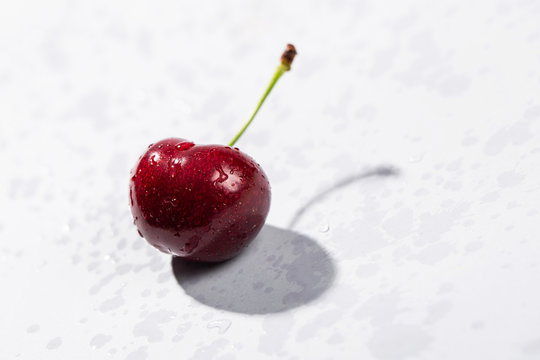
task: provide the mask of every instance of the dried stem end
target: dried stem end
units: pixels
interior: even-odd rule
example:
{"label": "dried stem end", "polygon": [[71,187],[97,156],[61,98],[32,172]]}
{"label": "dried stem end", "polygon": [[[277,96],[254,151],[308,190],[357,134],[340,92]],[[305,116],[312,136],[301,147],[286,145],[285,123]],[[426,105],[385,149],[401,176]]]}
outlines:
{"label": "dried stem end", "polygon": [[289,71],[291,67],[291,65],[297,52],[293,44],[287,44],[286,48],[284,52],[281,57],[281,63],[285,66],[287,71]]}

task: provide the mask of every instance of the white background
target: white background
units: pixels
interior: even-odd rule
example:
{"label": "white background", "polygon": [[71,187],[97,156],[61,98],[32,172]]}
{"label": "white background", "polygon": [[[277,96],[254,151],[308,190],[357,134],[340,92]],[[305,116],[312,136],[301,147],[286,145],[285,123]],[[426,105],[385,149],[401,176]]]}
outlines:
{"label": "white background", "polygon": [[[407,359],[540,359],[540,250],[538,205],[540,201],[540,4],[536,1],[211,1],[1,1],[0,8],[0,359]],[[290,73],[285,75],[238,146],[261,163],[272,183],[272,207],[262,234],[242,256],[207,275],[174,278],[170,257],[155,250],[137,235],[128,208],[128,172],[148,144],[172,135],[201,143],[227,143],[249,115],[272,74],[287,41],[296,44],[299,54]],[[232,311],[222,309],[226,299]]]}

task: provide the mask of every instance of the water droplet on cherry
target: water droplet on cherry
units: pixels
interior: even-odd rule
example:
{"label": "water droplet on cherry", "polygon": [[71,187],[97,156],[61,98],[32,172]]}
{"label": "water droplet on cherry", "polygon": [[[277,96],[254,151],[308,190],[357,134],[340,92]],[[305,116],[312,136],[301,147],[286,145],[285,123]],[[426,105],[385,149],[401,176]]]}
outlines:
{"label": "water droplet on cherry", "polygon": [[199,236],[195,236],[191,237],[189,242],[186,243],[183,250],[184,250],[186,254],[190,254],[196,249],[199,244],[200,238]]}
{"label": "water droplet on cherry", "polygon": [[215,181],[222,183],[228,179],[228,176],[222,168],[221,166],[217,166],[215,167],[219,174],[219,176]]}
{"label": "water droplet on cherry", "polygon": [[158,162],[156,161],[159,160],[159,155],[155,154],[154,154],[152,155],[151,155],[149,160],[149,164],[153,166],[154,165]]}
{"label": "water droplet on cherry", "polygon": [[181,151],[187,150],[193,147],[194,145],[194,143],[190,142],[183,142],[176,145],[175,148]]}

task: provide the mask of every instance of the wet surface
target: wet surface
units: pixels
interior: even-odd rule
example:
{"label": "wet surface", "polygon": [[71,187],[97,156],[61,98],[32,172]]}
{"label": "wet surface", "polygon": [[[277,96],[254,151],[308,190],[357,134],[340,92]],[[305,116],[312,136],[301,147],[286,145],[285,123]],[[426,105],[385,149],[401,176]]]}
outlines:
{"label": "wet surface", "polygon": [[[0,2],[0,324],[0,359],[186,359],[190,360],[277,359],[467,359],[540,359],[540,289],[540,245],[538,239],[540,185],[540,70],[540,5],[534,1],[400,1],[220,2],[70,2],[55,1]],[[272,187],[272,203],[264,229],[245,251],[229,262],[213,266],[189,266],[155,249],[137,234],[129,208],[130,171],[149,144],[171,137],[190,139],[196,144],[226,144],[244,123],[273,71],[285,43],[292,42],[299,50],[291,71],[284,75],[237,147],[261,164]],[[238,169],[223,166],[212,169],[211,180],[228,191],[238,187]],[[186,167],[185,159],[176,156],[167,166]],[[168,206],[180,206],[180,198],[170,196]],[[190,143],[180,142],[173,144],[190,152]]]}

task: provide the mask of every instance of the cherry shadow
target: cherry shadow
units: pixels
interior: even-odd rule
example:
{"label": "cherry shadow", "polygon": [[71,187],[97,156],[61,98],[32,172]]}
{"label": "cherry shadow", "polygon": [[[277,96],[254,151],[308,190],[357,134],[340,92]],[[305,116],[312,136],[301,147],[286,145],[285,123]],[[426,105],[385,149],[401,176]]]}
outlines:
{"label": "cherry shadow", "polygon": [[214,264],[197,263],[184,260],[178,257],[172,257],[172,270],[178,283],[185,293],[201,303],[219,309],[248,314],[264,314],[280,312],[304,305],[316,299],[332,286],[335,276],[335,265],[328,253],[313,240],[296,232],[266,225],[251,245],[238,256],[226,262]]}

